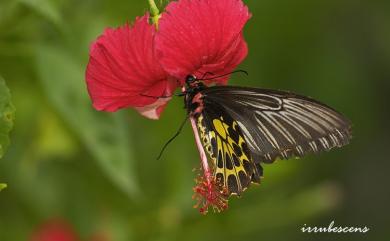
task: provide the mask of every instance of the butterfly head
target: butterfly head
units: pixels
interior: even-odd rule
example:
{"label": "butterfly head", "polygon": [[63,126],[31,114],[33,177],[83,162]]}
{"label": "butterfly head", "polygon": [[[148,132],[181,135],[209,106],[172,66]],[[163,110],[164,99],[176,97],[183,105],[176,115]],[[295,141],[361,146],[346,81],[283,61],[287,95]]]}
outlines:
{"label": "butterfly head", "polygon": [[195,75],[187,75],[185,79],[185,84],[186,82],[187,87],[194,87],[198,85],[200,81]]}

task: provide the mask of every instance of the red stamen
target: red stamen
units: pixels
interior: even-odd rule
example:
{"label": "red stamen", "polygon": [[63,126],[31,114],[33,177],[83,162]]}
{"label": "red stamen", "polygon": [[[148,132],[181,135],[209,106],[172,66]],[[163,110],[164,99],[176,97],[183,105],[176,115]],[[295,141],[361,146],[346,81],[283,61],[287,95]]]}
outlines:
{"label": "red stamen", "polygon": [[228,208],[228,204],[227,193],[226,188],[225,190],[219,181],[213,179],[211,175],[205,173],[205,176],[199,175],[197,179],[195,180],[197,184],[193,189],[195,193],[194,192],[193,198],[198,202],[194,206],[194,208],[199,208],[200,213],[206,215],[210,206],[214,212],[219,212],[223,211]]}
{"label": "red stamen", "polygon": [[194,206],[194,208],[199,208],[199,210],[202,214],[206,214],[208,212],[208,208],[211,207],[213,208],[214,212],[220,212],[228,208],[228,199],[227,201],[228,193],[225,187],[222,185],[221,180],[215,180],[212,174],[212,170],[210,166],[205,152],[202,146],[197,127],[195,121],[193,117],[190,118],[191,124],[193,129],[196,142],[200,155],[202,168],[204,176],[199,175],[197,179],[195,180],[197,184],[194,188],[194,192],[193,199],[197,199],[197,203]]}

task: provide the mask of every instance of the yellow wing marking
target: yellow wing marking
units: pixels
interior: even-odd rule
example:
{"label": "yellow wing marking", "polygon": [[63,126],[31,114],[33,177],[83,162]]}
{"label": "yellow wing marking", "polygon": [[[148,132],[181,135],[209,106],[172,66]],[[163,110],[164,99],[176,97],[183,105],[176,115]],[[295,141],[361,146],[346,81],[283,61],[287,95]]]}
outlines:
{"label": "yellow wing marking", "polygon": [[[247,151],[248,150],[242,147],[246,144],[244,138],[239,131],[238,125],[234,120],[231,124],[230,133],[234,132],[236,141],[229,133],[229,124],[224,121],[222,116],[218,119],[213,119],[213,131],[211,127],[207,128],[204,123],[204,118],[201,114],[198,119],[197,124],[203,146],[206,150],[212,163],[214,178],[218,178],[218,180],[229,192],[229,194],[239,194],[247,188],[250,183],[253,172],[255,167],[252,159]],[[217,146],[215,147],[212,146],[212,141]],[[244,162],[246,162],[246,166],[244,166]]]}
{"label": "yellow wing marking", "polygon": [[218,133],[223,139],[226,139],[227,133],[226,134],[226,129],[228,126],[224,123],[220,122],[222,121],[218,119],[214,119],[213,122],[214,127],[215,129]]}

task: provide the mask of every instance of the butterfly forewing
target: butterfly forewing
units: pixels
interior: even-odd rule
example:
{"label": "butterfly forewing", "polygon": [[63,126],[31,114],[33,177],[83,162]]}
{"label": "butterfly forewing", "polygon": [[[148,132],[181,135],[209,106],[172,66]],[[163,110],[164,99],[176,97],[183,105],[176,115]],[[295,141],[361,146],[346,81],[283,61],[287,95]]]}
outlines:
{"label": "butterfly forewing", "polygon": [[[333,109],[313,99],[288,92],[253,88],[226,86],[216,86],[207,88],[201,91],[204,108],[203,113],[209,118],[223,118],[224,123],[231,128],[235,125],[236,132],[242,137],[249,150],[249,154],[255,162],[272,162],[278,158],[286,159],[295,156],[302,156],[311,152],[316,153],[325,150],[329,150],[335,147],[340,147],[348,143],[351,137],[350,128],[350,122],[342,115]],[[213,119],[207,121],[206,126],[213,126]],[[219,152],[225,145],[221,144],[218,149]]]}

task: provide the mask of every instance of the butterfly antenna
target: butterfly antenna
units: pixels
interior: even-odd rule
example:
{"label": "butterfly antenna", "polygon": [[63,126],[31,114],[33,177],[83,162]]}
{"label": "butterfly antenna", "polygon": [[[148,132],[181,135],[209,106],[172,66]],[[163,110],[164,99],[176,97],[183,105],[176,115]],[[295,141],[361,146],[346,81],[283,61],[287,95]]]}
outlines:
{"label": "butterfly antenna", "polygon": [[140,94],[140,96],[145,97],[157,99],[164,98],[168,98],[172,97],[172,95],[168,96],[163,95],[161,96],[153,96],[144,94]]}
{"label": "butterfly antenna", "polygon": [[180,134],[183,128],[189,117],[189,115],[187,115],[183,122],[181,124],[178,130],[173,137],[170,138],[165,144],[159,154],[157,158],[158,161],[161,157],[164,151],[169,144]]}
{"label": "butterfly antenna", "polygon": [[219,78],[235,73],[244,73],[245,75],[249,75],[247,71],[243,70],[238,70],[234,71],[231,71],[233,72],[227,73],[219,76],[211,77],[213,78],[208,78],[196,79],[199,80],[211,80]]}
{"label": "butterfly antenna", "polygon": [[186,94],[180,93],[176,94],[168,95],[157,96],[153,96],[144,94],[140,94],[140,96],[145,97],[157,99],[164,98],[170,98],[174,96],[183,96]]}

